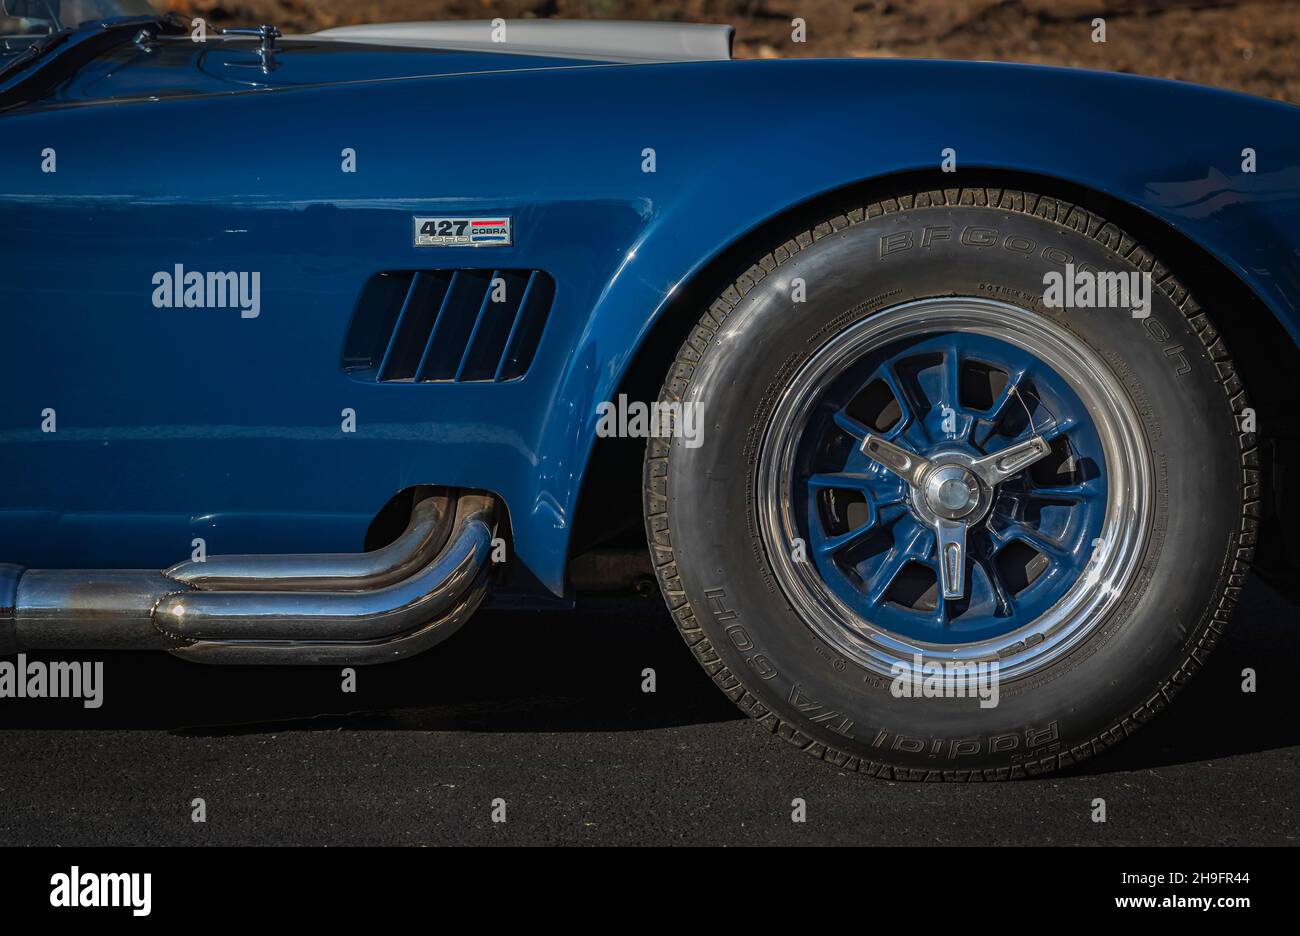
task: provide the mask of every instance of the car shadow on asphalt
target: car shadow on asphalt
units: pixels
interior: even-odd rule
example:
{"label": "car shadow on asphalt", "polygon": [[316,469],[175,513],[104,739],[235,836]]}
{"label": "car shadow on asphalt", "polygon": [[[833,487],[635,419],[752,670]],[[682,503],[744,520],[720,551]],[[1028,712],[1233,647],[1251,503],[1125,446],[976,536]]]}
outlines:
{"label": "car shadow on asphalt", "polygon": [[[356,692],[343,692],[342,668],[200,666],[157,653],[105,653],[105,705],[90,711],[71,701],[6,700],[0,707],[0,728],[165,730],[188,735],[250,734],[299,730],[534,732],[633,731],[729,721],[744,718],[695,663],[657,595],[584,595],[573,612],[484,611],[443,645],[408,661],[356,669]],[[1205,761],[1300,744],[1291,676],[1300,666],[1300,609],[1257,580],[1250,582],[1233,625],[1208,664],[1169,710],[1124,744],[1073,769],[1072,773],[1107,773]],[[1242,692],[1243,669],[1256,672],[1257,692]],[[654,671],[655,692],[643,692],[648,669]],[[31,654],[32,659],[71,659],[72,655]]]}
{"label": "car shadow on asphalt", "polygon": [[[1300,745],[1300,723],[1294,718],[1300,687],[1292,681],[1300,663],[1300,608],[1253,575],[1229,628],[1205,666],[1163,713],[1114,749],[1082,763],[1070,773],[1098,774],[1201,762]],[[1254,671],[1255,692],[1243,691],[1247,669]]]}
{"label": "car shadow on asphalt", "polygon": [[[704,675],[675,629],[659,597],[630,594],[585,596],[575,611],[532,612],[483,610],[443,644],[409,660],[355,669],[355,692],[344,692],[343,667],[204,666],[180,660],[163,653],[29,653],[30,660],[104,660],[104,705],[87,711],[74,701],[5,700],[0,706],[0,728],[88,729],[154,729],[196,734],[271,732],[335,729],[372,730],[538,732],[640,730],[745,718]],[[647,668],[654,671],[654,693],[643,691]]]}

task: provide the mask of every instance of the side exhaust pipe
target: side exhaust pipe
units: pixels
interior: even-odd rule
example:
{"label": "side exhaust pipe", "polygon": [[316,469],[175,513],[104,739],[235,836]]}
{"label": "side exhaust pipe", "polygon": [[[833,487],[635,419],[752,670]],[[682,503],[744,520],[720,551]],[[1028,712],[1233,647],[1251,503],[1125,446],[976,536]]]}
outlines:
{"label": "side exhaust pipe", "polygon": [[164,572],[127,570],[24,570],[16,566],[0,566],[0,653],[37,649],[163,649],[185,659],[208,663],[301,664],[370,664],[404,658],[440,642],[460,627],[484,599],[495,523],[495,503],[488,495],[462,494],[456,498],[438,494],[416,503],[406,531],[387,548],[355,555],[215,556],[202,563],[185,562]]}
{"label": "side exhaust pipe", "polygon": [[380,549],[360,554],[314,554],[273,556],[251,555],[213,556],[202,562],[188,561],[167,569],[164,574],[193,588],[208,591],[290,591],[306,589],[360,591],[396,583],[416,572],[434,558],[448,539],[457,507],[455,498],[445,495],[426,496],[415,503],[406,529],[394,542]]}

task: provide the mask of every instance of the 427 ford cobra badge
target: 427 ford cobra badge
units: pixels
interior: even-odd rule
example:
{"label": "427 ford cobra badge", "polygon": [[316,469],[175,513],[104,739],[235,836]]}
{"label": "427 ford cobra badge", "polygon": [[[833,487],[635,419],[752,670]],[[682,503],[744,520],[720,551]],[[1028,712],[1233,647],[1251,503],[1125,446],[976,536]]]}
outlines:
{"label": "427 ford cobra badge", "polygon": [[484,217],[414,217],[414,246],[510,246],[512,242],[512,232],[511,217],[502,215]]}

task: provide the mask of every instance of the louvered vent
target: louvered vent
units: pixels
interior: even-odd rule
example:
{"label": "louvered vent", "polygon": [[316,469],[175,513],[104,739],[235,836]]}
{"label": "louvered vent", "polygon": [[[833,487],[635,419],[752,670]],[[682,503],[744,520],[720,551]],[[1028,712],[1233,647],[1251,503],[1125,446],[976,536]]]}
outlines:
{"label": "louvered vent", "polygon": [[384,382],[506,381],[522,377],[532,362],[554,298],[554,282],[546,272],[523,270],[437,270],[387,272],[374,275],[364,287],[344,348],[343,369],[354,378]]}

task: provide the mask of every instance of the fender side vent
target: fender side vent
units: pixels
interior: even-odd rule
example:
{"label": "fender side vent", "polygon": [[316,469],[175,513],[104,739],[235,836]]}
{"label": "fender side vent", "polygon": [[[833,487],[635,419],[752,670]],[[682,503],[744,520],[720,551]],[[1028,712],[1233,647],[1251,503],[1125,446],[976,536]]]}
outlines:
{"label": "fender side vent", "polygon": [[525,270],[435,270],[386,272],[375,275],[365,284],[344,346],[342,368],[356,379],[383,382],[500,382],[522,378],[533,361],[554,297],[555,283],[546,272]]}

